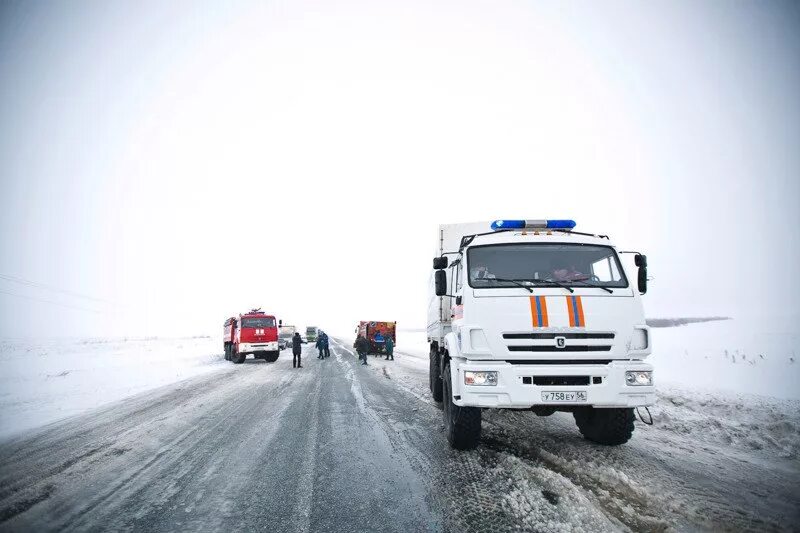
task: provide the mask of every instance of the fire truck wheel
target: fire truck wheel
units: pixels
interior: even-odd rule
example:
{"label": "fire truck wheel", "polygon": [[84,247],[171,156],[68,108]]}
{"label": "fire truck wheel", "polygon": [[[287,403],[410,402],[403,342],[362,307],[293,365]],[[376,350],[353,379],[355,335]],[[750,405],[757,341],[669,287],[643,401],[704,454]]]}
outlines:
{"label": "fire truck wheel", "polygon": [[241,354],[235,351],[234,350],[231,357],[234,364],[243,364],[246,358],[246,354]]}
{"label": "fire truck wheel", "polygon": [[278,351],[273,351],[271,352],[267,352],[264,356],[265,361],[269,362],[273,362],[277,361],[280,352]]}
{"label": "fire truck wheel", "polygon": [[631,438],[634,428],[634,421],[635,417],[633,408],[594,408],[589,407],[579,409],[573,412],[574,419],[581,433],[586,439],[599,444],[615,446],[626,443]]}
{"label": "fire truck wheel", "polygon": [[451,447],[461,450],[474,449],[480,441],[481,427],[481,409],[476,407],[456,406],[452,400],[452,388],[449,364],[444,367],[443,386],[443,411],[446,435]]}
{"label": "fire truck wheel", "polygon": [[224,359],[226,360],[230,360],[229,349],[228,345],[225,345],[224,348]]}

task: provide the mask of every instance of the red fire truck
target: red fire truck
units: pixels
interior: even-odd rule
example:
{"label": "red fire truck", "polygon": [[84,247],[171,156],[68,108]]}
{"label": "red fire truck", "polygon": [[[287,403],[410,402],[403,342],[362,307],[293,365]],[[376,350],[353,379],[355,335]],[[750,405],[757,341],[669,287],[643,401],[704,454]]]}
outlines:
{"label": "red fire truck", "polygon": [[254,309],[237,317],[228,318],[224,324],[223,339],[225,354],[225,359],[240,364],[244,362],[248,354],[252,354],[256,359],[264,359],[269,362],[273,362],[277,360],[280,352],[278,342],[278,327],[280,323],[273,315],[269,315],[259,309]]}
{"label": "red fire truck", "polygon": [[356,335],[365,337],[369,343],[370,347],[369,353],[374,354],[385,353],[385,339],[389,336],[396,345],[396,322],[361,321],[356,329]]}

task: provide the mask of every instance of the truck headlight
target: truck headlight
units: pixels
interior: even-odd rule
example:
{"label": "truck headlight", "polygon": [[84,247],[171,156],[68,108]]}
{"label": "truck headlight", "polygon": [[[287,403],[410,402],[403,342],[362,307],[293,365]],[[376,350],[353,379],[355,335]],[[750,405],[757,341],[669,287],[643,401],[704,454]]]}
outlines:
{"label": "truck headlight", "polygon": [[464,381],[465,385],[484,386],[497,386],[497,371],[464,371]]}
{"label": "truck headlight", "polygon": [[631,340],[630,349],[638,351],[647,349],[649,344],[648,333],[646,329],[634,328]]}
{"label": "truck headlight", "polygon": [[625,376],[626,384],[632,386],[650,386],[653,384],[652,379],[652,371],[626,371]]}

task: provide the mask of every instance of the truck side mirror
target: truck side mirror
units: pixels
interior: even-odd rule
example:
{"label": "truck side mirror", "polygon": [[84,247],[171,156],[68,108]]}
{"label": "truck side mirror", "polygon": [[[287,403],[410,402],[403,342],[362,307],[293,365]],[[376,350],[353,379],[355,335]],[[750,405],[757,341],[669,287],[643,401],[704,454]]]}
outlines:
{"label": "truck side mirror", "polygon": [[637,254],[634,258],[634,262],[638,268],[638,277],[637,281],[640,294],[645,294],[647,291],[647,260],[646,256],[641,254]]}
{"label": "truck side mirror", "polygon": [[279,326],[282,326],[282,320],[279,320]]}
{"label": "truck side mirror", "polygon": [[444,269],[448,267],[448,258],[443,256],[441,257],[435,257],[433,260],[433,269],[435,270],[439,270]]}
{"label": "truck side mirror", "polygon": [[445,296],[447,292],[447,285],[446,272],[443,270],[436,270],[434,274],[435,278],[435,292],[436,296]]}

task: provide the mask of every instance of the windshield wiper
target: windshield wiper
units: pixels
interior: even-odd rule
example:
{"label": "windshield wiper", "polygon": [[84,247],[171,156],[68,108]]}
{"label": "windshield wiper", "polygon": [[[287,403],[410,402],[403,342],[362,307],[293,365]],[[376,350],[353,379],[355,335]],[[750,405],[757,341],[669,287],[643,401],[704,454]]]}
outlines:
{"label": "windshield wiper", "polygon": [[516,280],[518,281],[522,281],[541,284],[541,283],[545,283],[552,284],[565,289],[572,293],[575,291],[568,286],[561,283],[557,281],[550,279],[525,279],[523,280]]}
{"label": "windshield wiper", "polygon": [[[473,281],[490,281],[505,282],[512,283],[518,286],[527,290],[531,293],[534,291],[531,288],[519,282],[520,280],[509,279],[500,278],[496,278],[478,278]],[[521,280],[522,281],[528,281],[526,280]]]}
{"label": "windshield wiper", "polygon": [[613,290],[607,287],[593,283],[590,282],[586,279],[582,279],[578,278],[580,279],[576,279],[569,281],[573,283],[577,282],[582,283],[588,286],[602,289],[611,294],[613,294]]}

